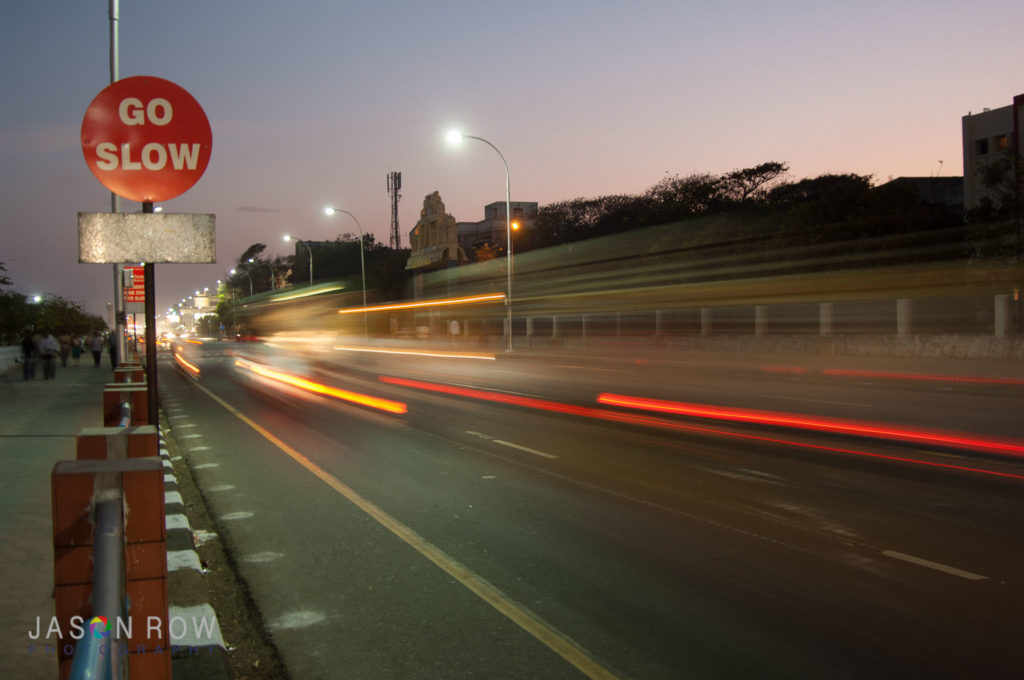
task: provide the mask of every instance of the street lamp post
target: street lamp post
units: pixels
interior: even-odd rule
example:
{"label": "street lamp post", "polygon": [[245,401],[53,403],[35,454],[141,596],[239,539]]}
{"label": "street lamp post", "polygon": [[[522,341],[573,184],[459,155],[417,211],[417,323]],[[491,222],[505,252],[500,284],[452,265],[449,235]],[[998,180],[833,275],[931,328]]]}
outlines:
{"label": "street lamp post", "polygon": [[306,240],[291,235],[287,234],[282,239],[287,242],[294,241],[299,245],[306,247],[309,254],[309,284],[311,288],[313,284],[313,255],[311,247],[308,244]]}
{"label": "street lamp post", "polygon": [[455,130],[447,132],[447,139],[449,143],[459,143],[465,139],[475,139],[488,145],[498,154],[504,166],[506,175],[506,227],[507,261],[506,265],[507,273],[506,314],[507,336],[507,352],[512,353],[512,291],[513,269],[513,248],[510,203],[510,191],[509,170],[507,162],[500,150],[493,144],[484,138],[464,134]]}
{"label": "street lamp post", "polygon": [[367,306],[367,300],[364,253],[363,232],[361,225],[355,215],[346,210],[337,208],[330,206],[324,208],[325,214],[332,215],[339,212],[350,216],[356,222],[359,233],[360,258],[362,285],[362,291],[364,314],[364,335],[368,336],[367,320],[365,310]]}

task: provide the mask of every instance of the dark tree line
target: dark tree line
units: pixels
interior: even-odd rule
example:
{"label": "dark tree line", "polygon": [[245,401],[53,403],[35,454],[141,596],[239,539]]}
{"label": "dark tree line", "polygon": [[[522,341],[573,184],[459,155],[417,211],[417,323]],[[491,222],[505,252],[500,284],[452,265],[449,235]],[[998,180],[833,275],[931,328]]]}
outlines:
{"label": "dark tree line", "polygon": [[50,330],[56,335],[71,334],[88,334],[94,331],[105,331],[108,325],[100,316],[91,314],[85,311],[81,304],[58,296],[45,295],[38,302],[21,293],[6,289],[13,283],[7,275],[5,265],[0,262],[0,345],[8,345],[17,344],[25,331],[31,329],[35,331]]}
{"label": "dark tree line", "polygon": [[720,175],[702,173],[681,177],[677,175],[664,178],[642,194],[581,198],[549,204],[540,208],[536,231],[524,239],[521,249],[541,248],[634,229],[710,216],[730,216],[747,224],[749,235],[795,232],[792,236],[803,242],[851,238],[888,233],[896,220],[903,230],[955,225],[961,217],[956,209],[921,205],[912,187],[894,185],[872,186],[871,177],[853,174],[826,174],[793,182],[782,179],[789,168],[783,163],[772,161]]}
{"label": "dark tree line", "polygon": [[[234,268],[235,272],[225,281],[231,297],[237,299],[291,285],[299,286],[308,285],[310,280],[310,251],[312,255],[313,282],[343,280],[351,290],[360,290],[362,283],[359,236],[346,233],[332,241],[311,242],[308,250],[304,243],[296,248],[296,253],[271,259],[261,257],[266,248],[265,244],[255,243],[240,255]],[[373,234],[366,234],[363,240],[363,260],[365,264],[366,284],[368,290],[376,290],[386,299],[402,297],[406,279],[405,267],[410,250],[395,250],[377,242]],[[274,285],[269,281],[273,272]]]}

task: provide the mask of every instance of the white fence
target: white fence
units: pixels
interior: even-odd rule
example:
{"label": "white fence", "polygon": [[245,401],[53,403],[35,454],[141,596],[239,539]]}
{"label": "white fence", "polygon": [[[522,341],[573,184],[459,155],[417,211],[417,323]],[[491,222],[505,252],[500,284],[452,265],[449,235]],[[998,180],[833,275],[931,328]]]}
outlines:
{"label": "white fence", "polygon": [[20,362],[21,356],[21,350],[20,346],[2,346],[0,349],[0,373],[6,371],[10,366]]}

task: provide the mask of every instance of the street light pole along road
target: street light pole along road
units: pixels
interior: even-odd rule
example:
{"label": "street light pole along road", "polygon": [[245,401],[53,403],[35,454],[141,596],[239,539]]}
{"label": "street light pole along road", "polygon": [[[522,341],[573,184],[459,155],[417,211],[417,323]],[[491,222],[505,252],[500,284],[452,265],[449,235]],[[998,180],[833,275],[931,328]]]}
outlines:
{"label": "street light pole along road", "polygon": [[505,168],[506,180],[506,215],[507,271],[506,322],[507,352],[512,353],[512,289],[513,267],[513,248],[510,203],[510,187],[509,170],[507,162],[500,150],[493,144],[487,140],[478,136],[466,135],[456,130],[448,131],[446,138],[450,144],[460,143],[463,139],[475,139],[488,145],[498,154]]}
{"label": "street light pole along road", "polygon": [[363,232],[361,225],[355,215],[346,210],[337,208],[330,206],[324,208],[325,214],[330,216],[336,213],[343,213],[349,216],[356,222],[359,233],[360,255],[363,305],[364,311],[364,336],[368,336],[368,329],[366,315],[367,300],[364,253]]}

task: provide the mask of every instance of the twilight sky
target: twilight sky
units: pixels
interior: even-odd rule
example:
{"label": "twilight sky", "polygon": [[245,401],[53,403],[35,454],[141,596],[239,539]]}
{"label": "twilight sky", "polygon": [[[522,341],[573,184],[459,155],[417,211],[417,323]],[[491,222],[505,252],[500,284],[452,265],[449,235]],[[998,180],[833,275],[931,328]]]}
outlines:
{"label": "twilight sky", "polygon": [[[879,182],[895,176],[932,176],[962,174],[960,118],[971,111],[1005,106],[1024,89],[1024,2],[1017,0],[946,1],[610,0],[447,0],[443,2],[376,0],[120,0],[120,76],[154,75],[180,84],[203,105],[213,129],[213,155],[205,175],[192,190],[163,204],[166,211],[217,214],[217,265],[157,265],[157,313],[223,276],[249,244],[263,242],[271,255],[294,251],[280,239],[286,231],[318,241],[356,230],[349,217],[322,215],[328,202],[355,213],[365,229],[387,244],[390,212],[385,177],[392,169],[403,172],[400,224],[405,246],[425,196],[436,189],[457,221],[482,220],[484,204],[504,200],[504,167],[489,146],[470,140],[458,150],[444,145],[443,133],[454,124],[500,148],[510,167],[512,199],[544,203],[584,196],[642,192],[667,174],[721,173],[771,160],[787,162],[793,180],[829,172],[869,173]],[[110,193],[92,176],[81,155],[80,128],[87,105],[109,83],[108,0],[5,1],[0,21],[0,257],[19,292],[62,295],[102,314],[113,295],[112,266],[78,262],[77,213],[109,211]],[[124,201],[126,213],[141,208]]]}

